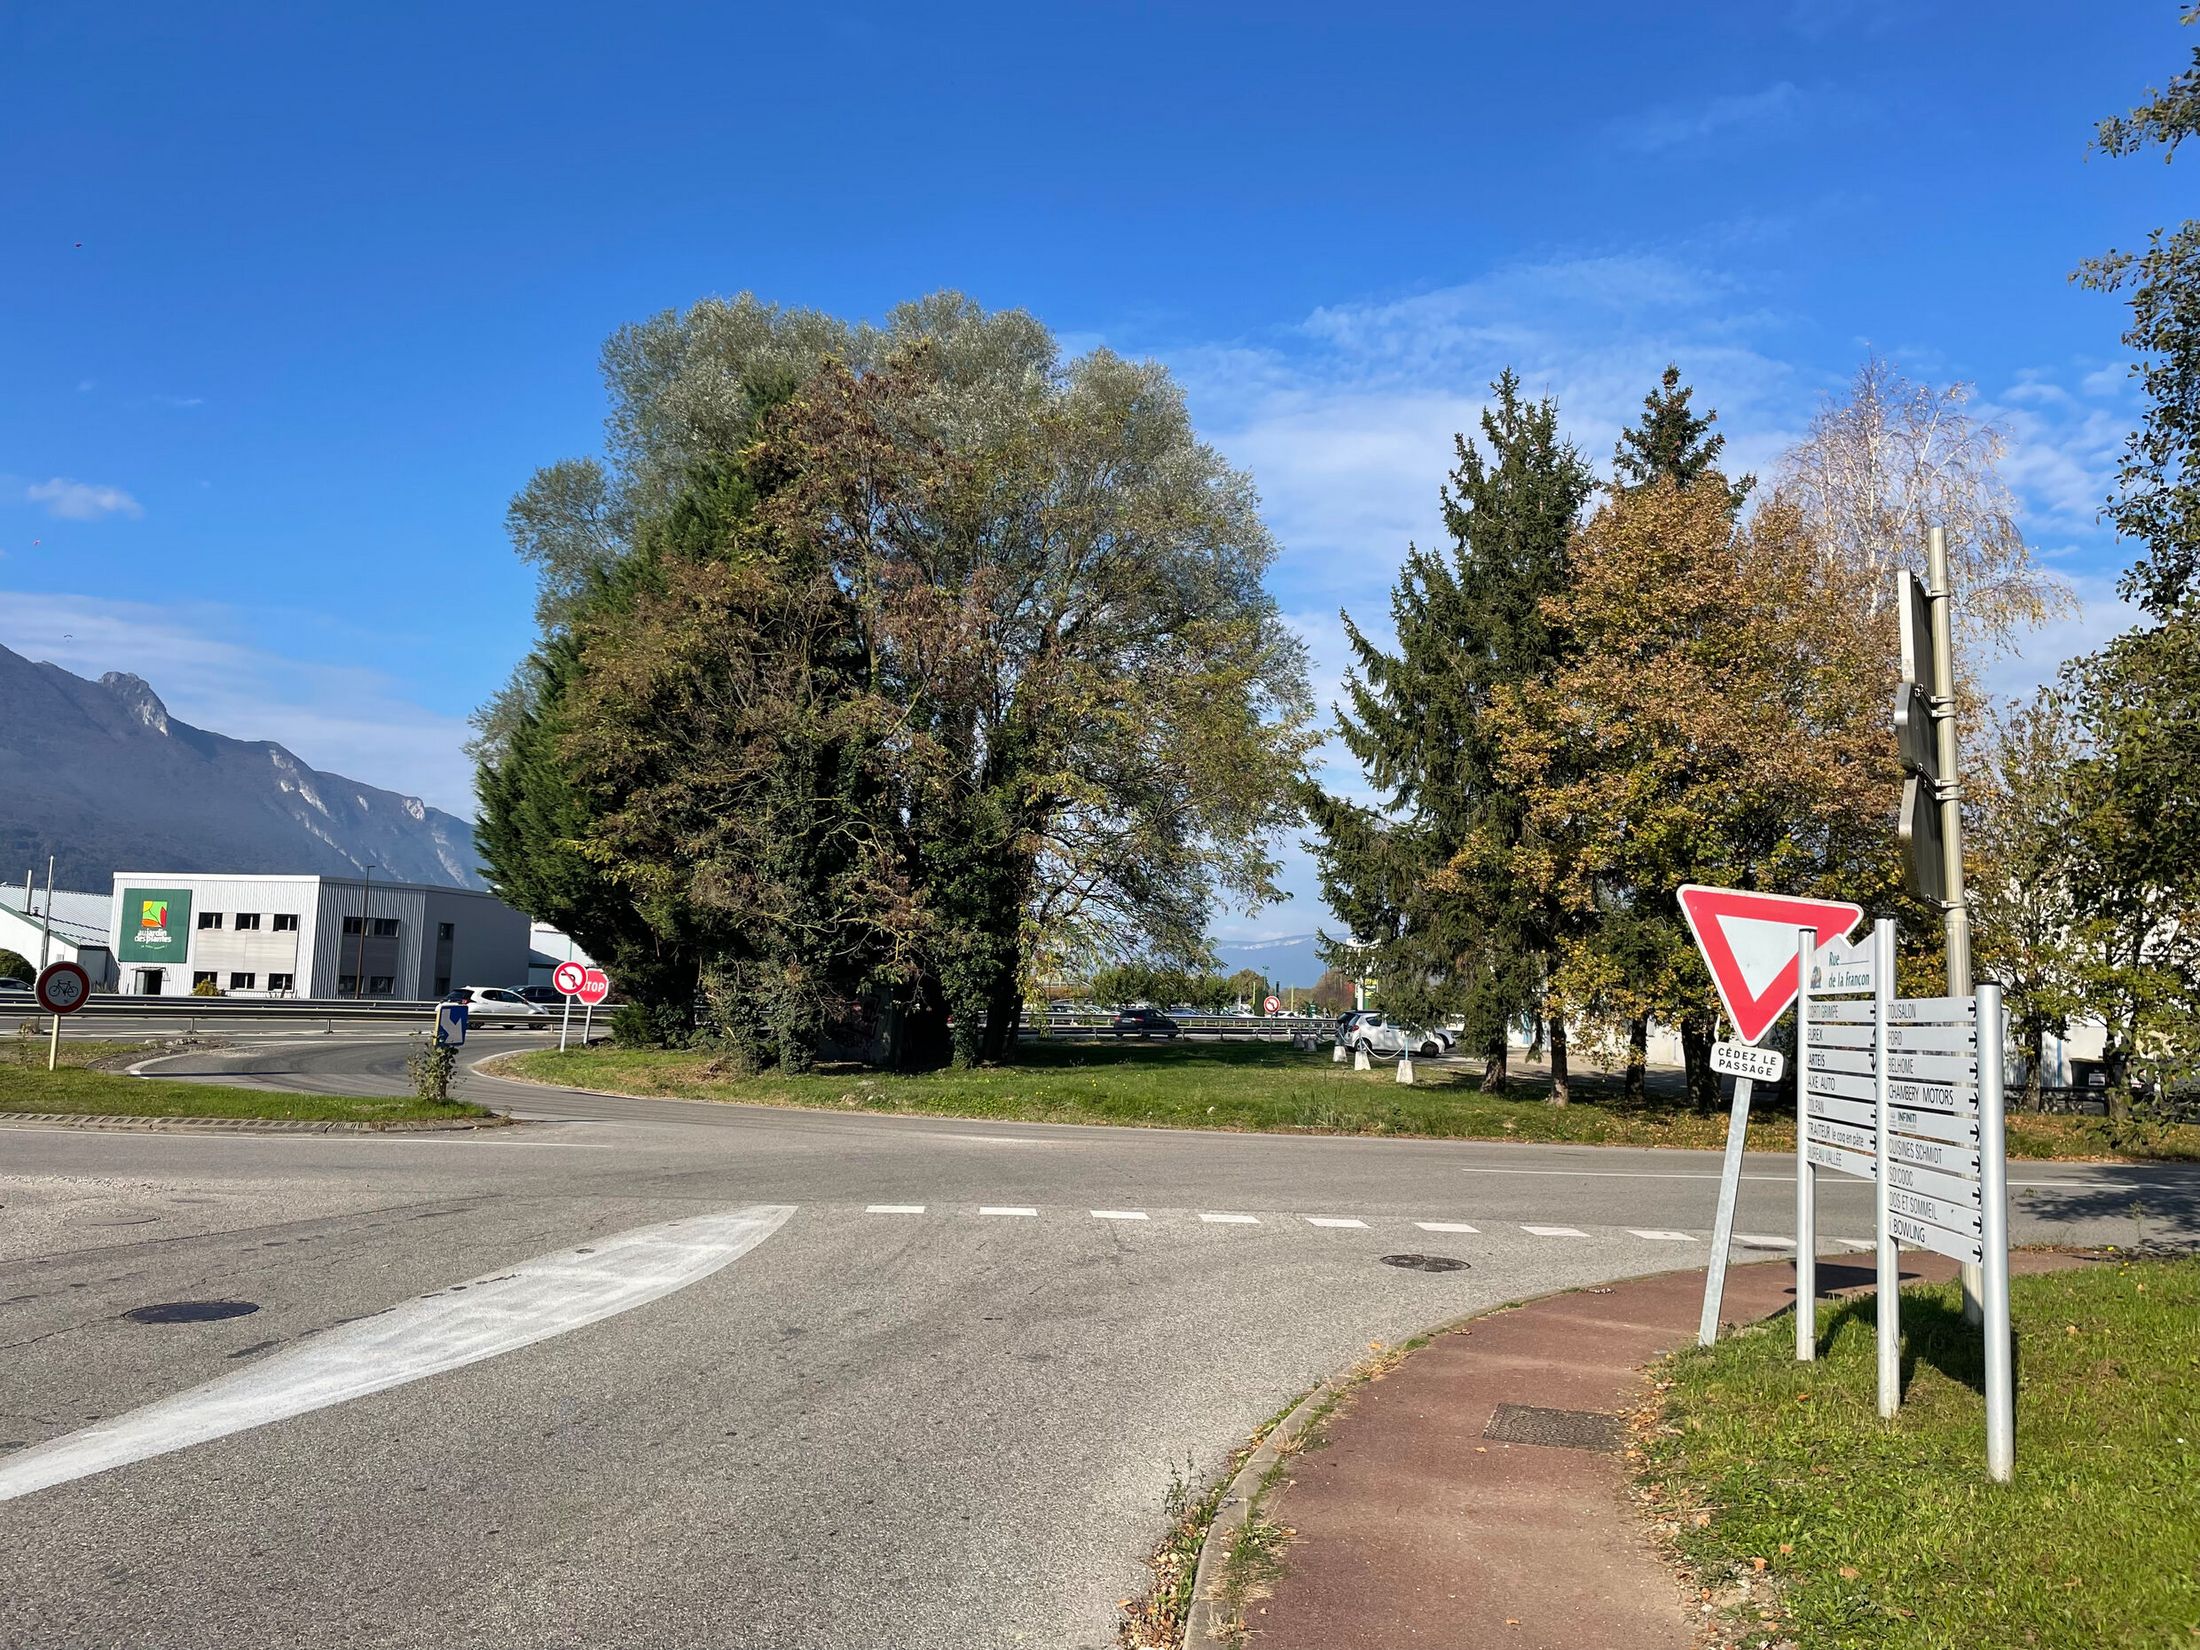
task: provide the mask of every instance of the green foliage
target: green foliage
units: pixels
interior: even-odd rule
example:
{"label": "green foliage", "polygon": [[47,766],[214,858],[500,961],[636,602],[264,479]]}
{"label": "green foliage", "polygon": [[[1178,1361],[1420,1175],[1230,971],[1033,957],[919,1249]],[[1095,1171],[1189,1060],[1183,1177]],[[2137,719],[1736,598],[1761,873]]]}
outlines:
{"label": "green foliage", "polygon": [[1621,490],[1643,487],[1662,479],[1683,490],[1708,473],[1727,494],[1732,509],[1738,511],[1755,482],[1751,475],[1730,483],[1718,470],[1718,458],[1724,447],[1724,435],[1712,433],[1716,412],[1697,414],[1690,407],[1693,390],[1681,384],[1678,365],[1669,364],[1662,374],[1659,387],[1645,397],[1643,414],[1636,425],[1622,432],[1614,457],[1615,486]]}
{"label": "green foliage", "polygon": [[222,989],[214,978],[209,977],[195,981],[192,987],[191,996],[207,998],[216,998],[224,995]]}
{"label": "green foliage", "polygon": [[1568,578],[1568,543],[1593,483],[1586,461],[1558,432],[1555,404],[1525,401],[1509,369],[1492,386],[1495,399],[1480,420],[1489,453],[1463,435],[1455,438],[1457,462],[1443,496],[1449,553],[1410,549],[1390,603],[1396,651],[1379,648],[1346,614],[1345,629],[1356,659],[1339,733],[1383,802],[1373,809],[1311,791],[1307,806],[1322,834],[1315,848],[1324,894],[1357,939],[1374,942],[1367,955],[1333,949],[1331,960],[1379,978],[1383,1007],[1408,1023],[1437,1024],[1462,1016],[1468,1045],[1485,1051],[1501,1071],[1509,1021],[1538,1008],[1558,914],[1554,905],[1518,875],[1513,858],[1527,830],[1523,800],[1498,771],[1498,749],[1486,715],[1499,692],[1550,673],[1567,649],[1545,606]]}
{"label": "green foliage", "polygon": [[1273,551],[1248,483],[1193,437],[1180,396],[1161,369],[1097,353],[1064,366],[1043,327],[945,294],[898,311],[882,330],[740,300],[662,316],[619,333],[605,353],[614,402],[610,464],[553,466],[513,506],[514,541],[542,569],[544,640],[519,680],[480,717],[484,848],[501,890],[604,955],[634,1004],[617,1034],[679,1041],[701,1001],[704,1036],[752,1065],[803,1068],[826,1046],[853,1042],[912,1064],[997,1058],[1036,979],[1136,949],[1175,964],[1198,960],[1212,900],[1273,896],[1271,840],[1288,822],[1306,737],[1302,651],[1259,582]]}
{"label": "green foliage", "polygon": [[11,950],[0,948],[0,978],[16,979],[28,983],[36,979],[36,969],[26,958]]}
{"label": "green foliage", "polygon": [[447,1045],[425,1042],[408,1055],[406,1069],[413,1096],[420,1101],[441,1103],[449,1100],[458,1062],[458,1050]]}

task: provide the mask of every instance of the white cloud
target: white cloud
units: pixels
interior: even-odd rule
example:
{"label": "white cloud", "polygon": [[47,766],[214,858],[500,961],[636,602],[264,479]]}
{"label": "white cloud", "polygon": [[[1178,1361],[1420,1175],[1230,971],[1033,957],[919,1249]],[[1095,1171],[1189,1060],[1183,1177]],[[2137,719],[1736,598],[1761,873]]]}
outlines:
{"label": "white cloud", "polygon": [[0,645],[91,678],[112,670],[145,678],[176,718],[238,739],[278,741],[311,766],[416,797],[465,818],[473,815],[472,765],[462,749],[471,732],[463,719],[434,711],[403,697],[396,682],[374,670],[294,658],[257,645],[256,634],[295,635],[297,627],[288,616],[258,615],[218,603],[145,604],[84,596],[0,591]]}
{"label": "white cloud", "polygon": [[51,516],[71,520],[94,520],[118,514],[135,518],[143,515],[143,508],[135,498],[120,488],[55,477],[45,482],[32,484],[25,489],[24,497],[28,502],[44,504]]}
{"label": "white cloud", "polygon": [[2070,580],[2078,610],[2027,633],[2009,652],[1990,661],[1982,673],[1985,690],[1996,699],[2028,700],[2038,688],[2054,681],[2064,662],[2097,651],[2118,634],[2139,624],[2145,616],[2116,593],[2114,576],[2088,573],[2075,576]]}
{"label": "white cloud", "polygon": [[1652,152],[1701,142],[1719,134],[1739,130],[1763,134],[1787,129],[1796,124],[1807,102],[1806,94],[1791,81],[1781,80],[1754,92],[1718,96],[1700,104],[1665,105],[1616,124],[1615,131],[1623,143],[1640,152]]}

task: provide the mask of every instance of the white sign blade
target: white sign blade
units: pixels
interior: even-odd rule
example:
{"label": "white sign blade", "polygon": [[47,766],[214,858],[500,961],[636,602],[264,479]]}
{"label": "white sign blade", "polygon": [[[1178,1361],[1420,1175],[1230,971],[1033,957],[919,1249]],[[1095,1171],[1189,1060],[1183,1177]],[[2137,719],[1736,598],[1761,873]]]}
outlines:
{"label": "white sign blade", "polygon": [[1876,1131],[1867,1127],[1861,1127],[1813,1116],[1808,1123],[1808,1137],[1811,1141],[1823,1143],[1870,1156],[1876,1153]]}
{"label": "white sign blade", "polygon": [[1978,1146],[1980,1142],[1980,1124],[1976,1117],[1915,1110],[1891,1106],[1889,1113],[1890,1136],[1912,1135],[1968,1146]]}
{"label": "white sign blade", "polygon": [[1977,1237],[1981,1230],[1980,1214],[1976,1207],[1964,1207],[1957,1203],[1890,1186],[1887,1194],[1890,1211],[1950,1230]]}
{"label": "white sign blade", "polygon": [[1824,1118],[1867,1130],[1876,1128],[1876,1108],[1868,1103],[1839,1099],[1814,1094],[1809,1097],[1809,1117]]}
{"label": "white sign blade", "polygon": [[[1888,1076],[1895,1078],[1910,1078],[1922,1081],[1943,1083],[1976,1082],[1977,1064],[1974,1056],[1940,1054],[1890,1053],[1885,1057]],[[1833,1069],[1855,1069],[1837,1066]],[[1813,1054],[1814,1061],[1821,1057]]]}
{"label": "white sign blade", "polygon": [[[1927,1195],[1946,1202],[1952,1207],[1976,1209],[1979,1205],[1979,1190],[1976,1181],[1902,1161],[1889,1161],[1887,1172],[1890,1186]],[[1890,1157],[1893,1142],[1890,1138]]]}
{"label": "white sign blade", "polygon": [[1947,1256],[1964,1264],[1979,1264],[1983,1258],[1983,1248],[1979,1241],[1902,1215],[1890,1215],[1889,1231],[1899,1245],[1925,1249]]}
{"label": "white sign blade", "polygon": [[1806,1144],[1806,1158],[1815,1166],[1830,1169],[1868,1181],[1876,1179],[1875,1159],[1812,1140]]}
{"label": "white sign blade", "polygon": [[1979,1175],[1980,1155],[1978,1151],[1955,1142],[1917,1138],[1901,1134],[1890,1134],[1888,1149],[1891,1158],[1938,1169],[1951,1174],[1975,1179]]}

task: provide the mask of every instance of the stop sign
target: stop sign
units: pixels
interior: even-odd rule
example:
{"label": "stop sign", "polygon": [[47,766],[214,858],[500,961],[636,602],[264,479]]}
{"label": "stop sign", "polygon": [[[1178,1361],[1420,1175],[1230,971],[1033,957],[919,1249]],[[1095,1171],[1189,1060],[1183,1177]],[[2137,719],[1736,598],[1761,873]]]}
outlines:
{"label": "stop sign", "polygon": [[582,995],[587,972],[581,964],[571,961],[559,963],[553,974],[553,986],[562,994],[568,996]]}
{"label": "stop sign", "polygon": [[577,994],[586,1005],[593,1006],[600,1004],[609,996],[611,985],[607,973],[599,967],[590,966],[585,969],[582,982]]}

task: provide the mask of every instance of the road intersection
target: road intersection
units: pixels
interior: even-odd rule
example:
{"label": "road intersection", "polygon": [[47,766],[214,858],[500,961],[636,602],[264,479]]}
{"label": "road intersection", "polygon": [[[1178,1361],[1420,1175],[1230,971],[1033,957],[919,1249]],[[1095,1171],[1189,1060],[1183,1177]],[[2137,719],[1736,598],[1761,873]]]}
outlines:
{"label": "road intersection", "polygon": [[[1173,1466],[1210,1469],[1260,1420],[1370,1347],[1521,1296],[1702,1262],[1717,1168],[1710,1154],[963,1122],[596,1097],[473,1076],[469,1094],[534,1119],[529,1127],[453,1135],[166,1135],[16,1128],[1,1132],[0,1536],[13,1576],[0,1595],[0,1639],[25,1645],[1092,1646],[1109,1643],[1116,1600],[1135,1589]],[[2034,1164],[2012,1175],[2017,1242],[2190,1237],[2200,1178],[2174,1169]],[[181,1058],[175,1070],[338,1093],[390,1088],[405,1047],[383,1039],[327,1039]],[[681,1278],[591,1316],[628,1284],[602,1256],[770,1224],[725,1258],[657,1252]],[[1791,1194],[1786,1159],[1750,1160],[1739,1229],[1776,1254]],[[174,1416],[243,1395],[247,1424],[189,1441]],[[1869,1188],[1828,1195],[1827,1232],[1869,1232]],[[182,1302],[232,1302],[233,1316],[147,1324],[125,1314]],[[167,1446],[104,1463],[95,1440],[123,1433]],[[1466,1264],[1434,1273],[1384,1261],[1424,1252]],[[70,1453],[83,1470],[33,1485],[33,1471]]]}

